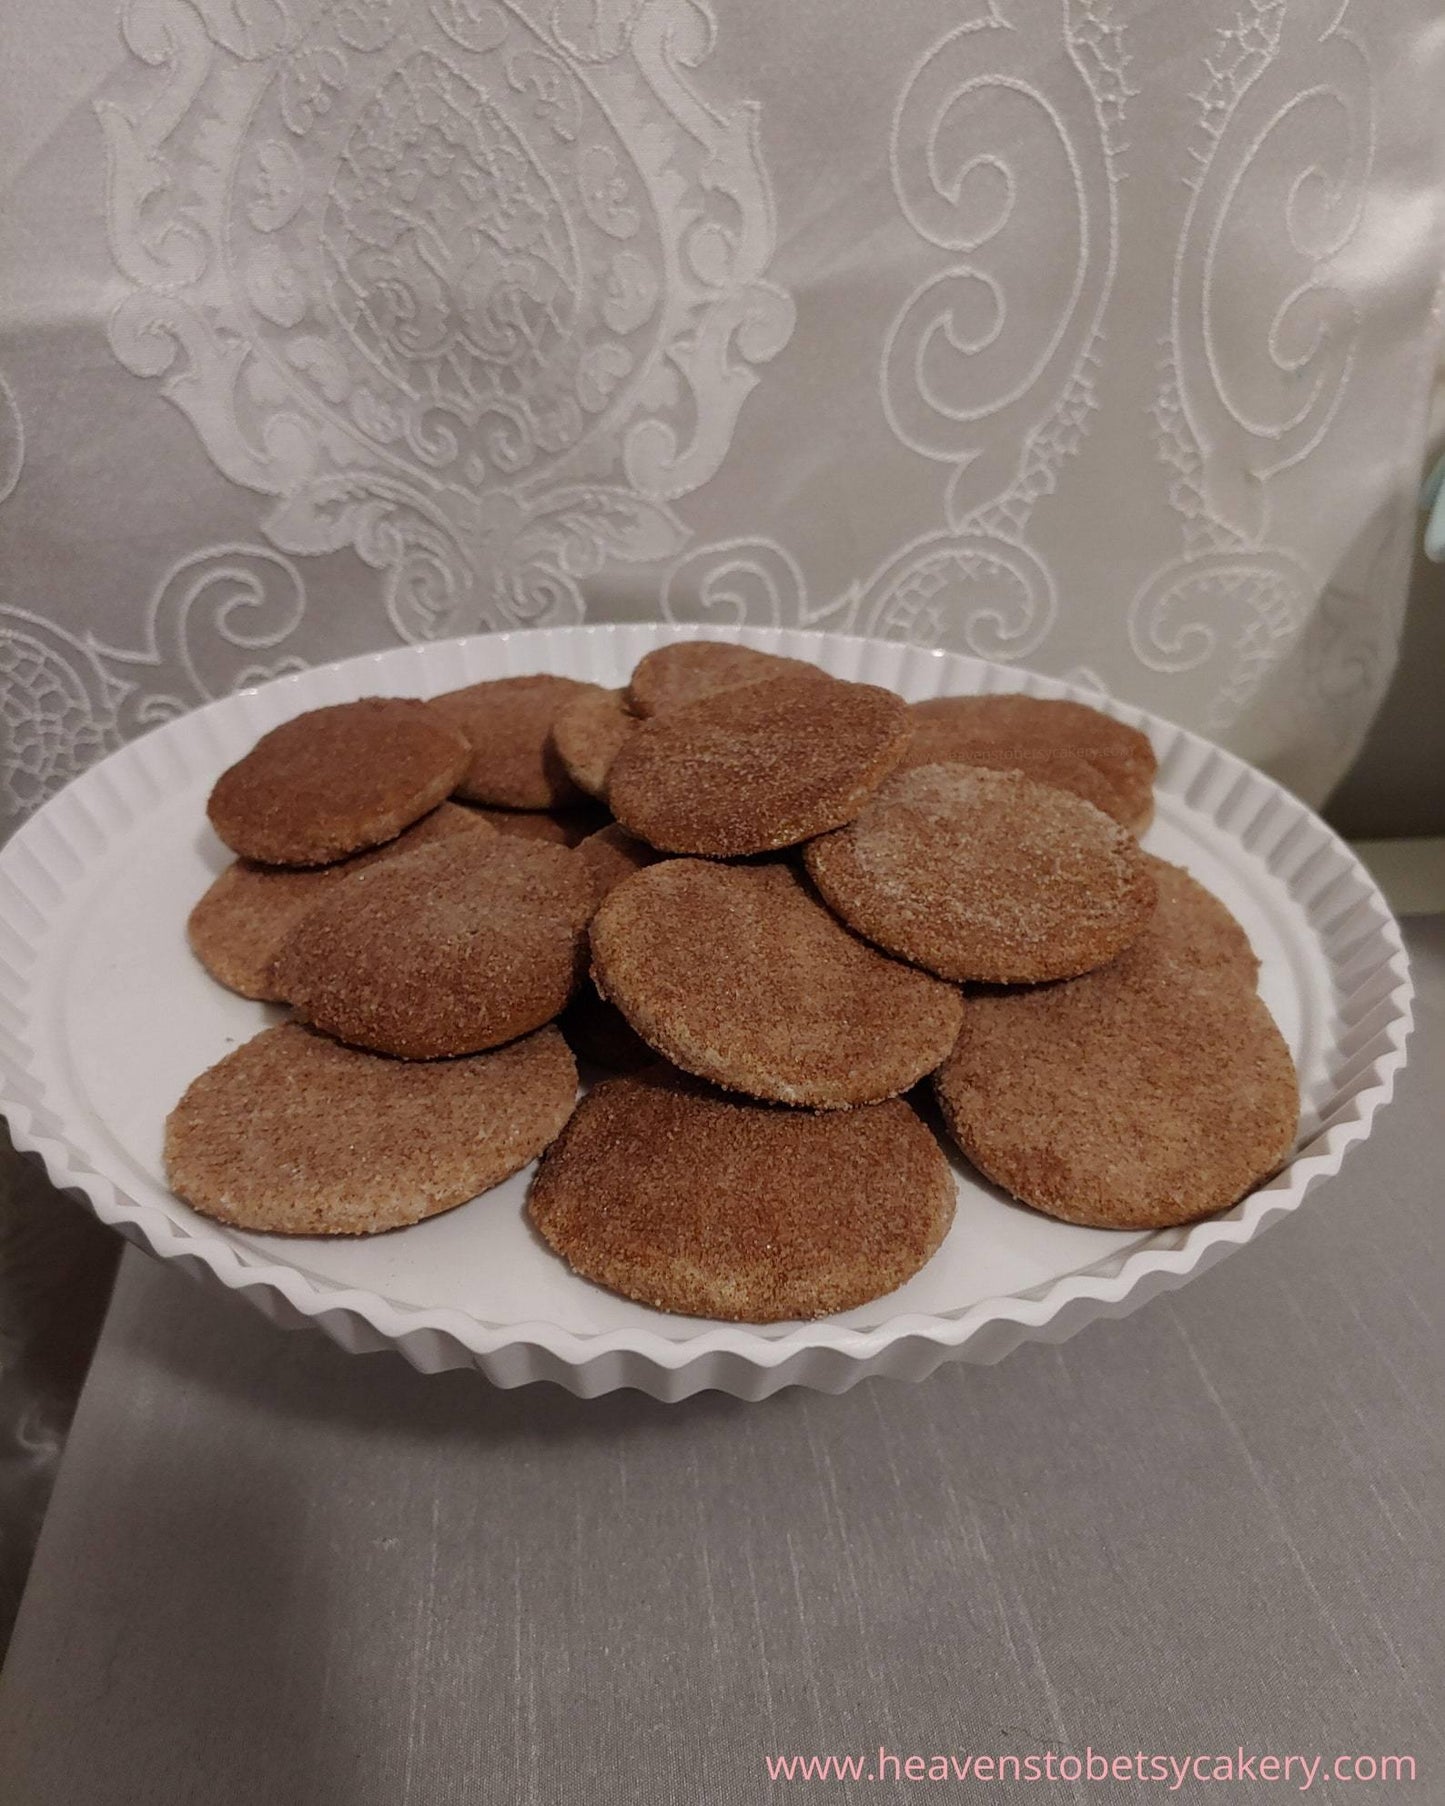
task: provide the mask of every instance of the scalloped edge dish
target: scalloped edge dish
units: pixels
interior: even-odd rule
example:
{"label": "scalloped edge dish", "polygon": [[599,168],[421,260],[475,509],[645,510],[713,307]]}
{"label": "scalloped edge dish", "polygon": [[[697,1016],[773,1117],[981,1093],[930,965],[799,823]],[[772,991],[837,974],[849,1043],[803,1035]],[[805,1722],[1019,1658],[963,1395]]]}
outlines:
{"label": "scalloped edge dish", "polygon": [[[1355,855],[1304,805],[1241,759],[1162,719],[1060,681],[949,652],[802,630],[689,627],[654,623],[519,631],[402,647],[323,665],[214,702],[125,745],[52,798],[0,851],[0,1103],[18,1147],[40,1156],[53,1184],[85,1199],[99,1218],[161,1258],[245,1296],[278,1325],[316,1324],[352,1353],[395,1347],[419,1370],[474,1367],[503,1387],[546,1378],[583,1397],[631,1386],[668,1401],[710,1388],[755,1400],[792,1384],[836,1393],[871,1375],[921,1379],[946,1360],[995,1361],[1025,1339],[1063,1340],[1091,1320],[1121,1315],[1209,1267],[1300,1203],[1312,1183],[1339,1170],[1349,1148],[1366,1136],[1405,1059],[1413,993],[1401,935],[1381,894]],[[220,771],[268,727],[308,707],[380,691],[426,695],[485,677],[548,669],[616,686],[644,653],[673,639],[720,637],[813,660],[834,674],[890,686],[913,700],[944,694],[1007,690],[1086,701],[1149,733],[1161,762],[1157,791],[1219,845],[1282,888],[1310,931],[1296,951],[1330,1025],[1320,1086],[1308,1101],[1298,1149],[1278,1175],[1226,1212],[1181,1230],[1163,1231],[1043,1283],[934,1315],[904,1310],[867,1329],[824,1318],[765,1335],[744,1326],[698,1323],[696,1333],[664,1337],[645,1322],[584,1334],[559,1322],[488,1323],[451,1306],[410,1304],[317,1277],[298,1264],[261,1257],[182,1205],[132,1197],[107,1175],[96,1123],[58,1112],[54,1076],[68,1056],[55,976],[69,952],[56,925],[65,899],[176,787],[178,777]]]}

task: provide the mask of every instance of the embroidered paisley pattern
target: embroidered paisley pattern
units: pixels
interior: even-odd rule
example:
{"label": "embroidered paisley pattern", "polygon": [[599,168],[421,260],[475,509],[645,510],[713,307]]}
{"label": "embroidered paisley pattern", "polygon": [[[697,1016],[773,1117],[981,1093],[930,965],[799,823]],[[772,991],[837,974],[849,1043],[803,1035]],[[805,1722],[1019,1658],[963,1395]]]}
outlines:
{"label": "embroidered paisley pattern", "polygon": [[[179,411],[136,469],[109,465],[95,533],[72,532],[60,567],[41,472],[90,473],[116,407],[131,432],[146,400],[118,370],[90,390],[101,413],[47,406],[56,367],[15,340],[0,378],[0,500],[9,587],[0,598],[4,806],[19,813],[126,734],[242,682],[391,640],[621,616],[847,629],[1076,673],[1220,737],[1317,798],[1356,748],[1394,659],[1430,349],[1426,327],[1436,259],[1424,115],[1425,0],[1377,10],[1358,0],[1218,0],[1144,12],[1105,0],[977,0],[877,23],[861,0],[837,0],[825,39],[797,11],[703,0],[114,0],[124,48],[97,95],[98,138],[66,124],[66,180],[104,214],[113,279],[72,292],[106,296],[109,349],[154,400]],[[42,243],[57,191],[43,157],[17,175],[12,197]],[[110,568],[108,548],[131,507],[139,530]]]}
{"label": "embroidered paisley pattern", "polygon": [[531,4],[508,0],[431,0],[430,6],[281,0],[237,14],[217,0],[131,0],[124,15],[131,48],[163,73],[148,101],[129,110],[108,99],[99,109],[111,156],[111,238],[117,263],[135,286],[112,320],[112,347],[130,370],[159,380],[227,477],[276,498],[263,526],[278,549],[306,555],[350,547],[384,575],[384,602],[395,632],[413,640],[497,626],[575,621],[584,611],[579,581],[607,565],[655,561],[680,552],[688,535],[671,504],[709,479],[726,454],[740,407],[793,328],[792,301],[768,278],[773,214],[748,108],[717,109],[701,97],[693,73],[712,45],[713,19],[701,0]]}

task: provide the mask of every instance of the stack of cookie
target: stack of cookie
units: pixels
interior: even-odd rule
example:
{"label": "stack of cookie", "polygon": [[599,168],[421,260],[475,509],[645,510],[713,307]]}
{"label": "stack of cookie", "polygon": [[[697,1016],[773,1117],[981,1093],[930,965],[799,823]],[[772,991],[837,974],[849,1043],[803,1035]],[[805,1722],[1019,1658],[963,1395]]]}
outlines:
{"label": "stack of cookie", "polygon": [[[1288,1052],[1255,992],[1253,952],[1222,904],[1137,845],[1152,810],[1153,755],[1146,737],[1082,705],[1011,696],[950,698],[909,707],[888,690],[832,679],[808,664],[713,642],[689,642],[650,653],[622,692],[545,676],[481,683],[425,703],[381,698],[314,711],[272,732],[215,786],[208,813],[237,858],[192,912],[191,946],[220,982],[294,1012],[194,1082],[167,1124],[170,1183],[199,1210],[246,1228],[312,1234],[397,1228],[466,1200],[545,1152],[529,1201],[538,1232],[580,1275],[663,1310],[769,1322],[847,1309],[896,1288],[934,1254],[953,1220],[954,1183],[941,1143],[904,1096],[931,1074],[950,1134],[978,1168],[1026,1203],[1073,1222],[1132,1228],[1184,1222],[1235,1201],[1288,1153],[1299,1102]],[[578,1103],[570,1045],[588,1061],[621,1070]]]}

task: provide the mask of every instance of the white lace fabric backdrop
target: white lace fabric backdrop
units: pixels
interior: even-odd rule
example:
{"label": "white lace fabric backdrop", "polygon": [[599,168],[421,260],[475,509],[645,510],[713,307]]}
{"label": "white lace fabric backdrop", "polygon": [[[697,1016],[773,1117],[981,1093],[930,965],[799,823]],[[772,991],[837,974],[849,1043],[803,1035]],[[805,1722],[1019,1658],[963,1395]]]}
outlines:
{"label": "white lace fabric backdrop", "polygon": [[0,805],[12,822],[109,747],[165,716],[272,673],[392,642],[519,626],[644,617],[834,628],[952,647],[1073,677],[1204,730],[1319,800],[1349,764],[1388,679],[1398,638],[1436,335],[1442,24],[1432,0],[977,0],[728,0],[59,0],[12,12],[4,296],[0,303],[0,689],[5,727]]}

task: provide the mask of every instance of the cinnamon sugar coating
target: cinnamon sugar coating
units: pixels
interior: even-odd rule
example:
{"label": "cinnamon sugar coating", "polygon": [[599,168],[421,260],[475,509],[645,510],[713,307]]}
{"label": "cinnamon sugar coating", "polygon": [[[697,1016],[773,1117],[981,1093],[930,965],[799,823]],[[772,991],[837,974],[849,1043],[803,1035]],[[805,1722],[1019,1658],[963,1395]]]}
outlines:
{"label": "cinnamon sugar coating", "polygon": [[806,867],[825,900],[853,929],[897,956],[955,981],[1037,982],[1075,975],[1115,958],[1142,931],[1155,905],[1155,886],[1145,857],[1128,831],[1077,796],[1008,772],[948,764],[914,768],[891,777],[853,823],[807,846]]}
{"label": "cinnamon sugar coating", "polygon": [[596,898],[599,904],[614,888],[636,872],[658,862],[664,855],[628,834],[614,822],[579,842],[575,850],[578,858],[586,868],[593,881]]}
{"label": "cinnamon sugar coating", "polygon": [[553,1140],[572,1110],[576,1091],[576,1064],[557,1030],[548,1028],[496,1051],[445,1062],[407,1063],[345,1047],[293,1022],[265,1030],[194,1080],[167,1120],[164,1155],[169,1184],[190,1205],[218,1221],[255,1232],[306,1235],[368,1234],[408,1225],[466,1202],[523,1168]]}
{"label": "cinnamon sugar coating", "polygon": [[635,716],[650,717],[717,693],[781,674],[823,676],[816,667],[802,661],[728,642],[692,639],[663,646],[645,655],[634,668],[626,693],[627,706]]}
{"label": "cinnamon sugar coating", "polygon": [[1209,967],[1180,952],[1179,939],[1166,931],[1145,936],[1110,966],[1056,985],[969,997],[959,1041],[934,1080],[944,1118],[963,1152],[985,1175],[1036,1209],[1071,1223],[1113,1229],[1152,1229],[1189,1222],[1231,1205],[1280,1166],[1288,1155],[1297,1127],[1300,1094],[1291,1056],[1269,1012],[1238,968]]}
{"label": "cinnamon sugar coating", "polygon": [[821,1115],[722,1097],[674,1072],[655,1070],[602,1083],[583,1101],[541,1165],[531,1188],[530,1215],[543,1238],[583,1277],[659,1310],[749,1323],[809,1318],[851,1308],[894,1290],[917,1272],[940,1246],[953,1219],[955,1193],[951,1172],[938,1144],[913,1111],[900,1100]]}
{"label": "cinnamon sugar coating", "polygon": [[1158,904],[1136,947],[1154,957],[1162,957],[1198,967],[1204,971],[1233,975],[1252,988],[1258,979],[1259,961],[1244,930],[1226,906],[1187,871],[1149,854],[1145,860],[1157,886]]}
{"label": "cinnamon sugar coating", "polygon": [[520,810],[551,810],[581,802],[584,793],[573,783],[552,742],[552,728],[559,711],[579,696],[596,691],[599,687],[549,673],[482,681],[438,696],[427,705],[438,719],[460,731],[470,747],[470,758],[455,790],[461,800]]}
{"label": "cinnamon sugar coating", "polygon": [[408,1059],[451,1057],[499,1045],[549,1022],[564,1007],[580,975],[593,893],[586,871],[567,849],[499,836],[466,836],[382,863],[350,877],[304,917],[286,938],[273,967],[277,990],[303,1020],[350,1044]]}
{"label": "cinnamon sugar coating", "polygon": [[466,747],[459,734],[429,713],[427,704],[403,698],[368,698],[308,711],[265,733],[249,753],[220,776],[208,799],[207,814],[218,837],[239,856],[269,865],[321,866],[391,839],[444,801],[466,765]]}
{"label": "cinnamon sugar coating", "polygon": [[938,1065],[954,1042],[964,1007],[956,988],[889,958],[848,932],[816,898],[804,878],[785,863],[730,867],[696,860],[669,860],[638,873],[609,893],[590,928],[594,980],[642,1038],[677,1066],[731,1090],[795,1105],[839,1107],[876,1101],[906,1090]]}
{"label": "cinnamon sugar coating", "polygon": [[231,863],[214,881],[191,912],[187,926],[189,945],[212,977],[231,990],[254,1000],[277,1001],[271,966],[287,934],[317,902],[340,881],[371,864],[462,833],[492,834],[492,827],[476,812],[445,802],[393,840],[333,865],[305,868],[272,867],[242,860]]}
{"label": "cinnamon sugar coating", "polygon": [[714,856],[746,855],[787,847],[851,820],[898,761],[908,736],[906,704],[886,689],[823,678],[815,672],[808,676],[782,675],[711,695],[641,722],[615,759],[609,776],[608,799],[616,819],[629,833],[666,852]]}
{"label": "cinnamon sugar coating", "polygon": [[1139,834],[1151,821],[1157,760],[1147,736],[1089,706],[1067,699],[1044,699],[1012,693],[935,698],[909,706],[913,738],[899,768],[954,762],[998,770],[1012,769],[1080,796]]}
{"label": "cinnamon sugar coating", "polygon": [[554,749],[574,783],[591,797],[605,797],[607,778],[612,762],[633,729],[636,718],[627,706],[626,693],[621,690],[589,690],[566,703],[557,713],[551,729]]}

